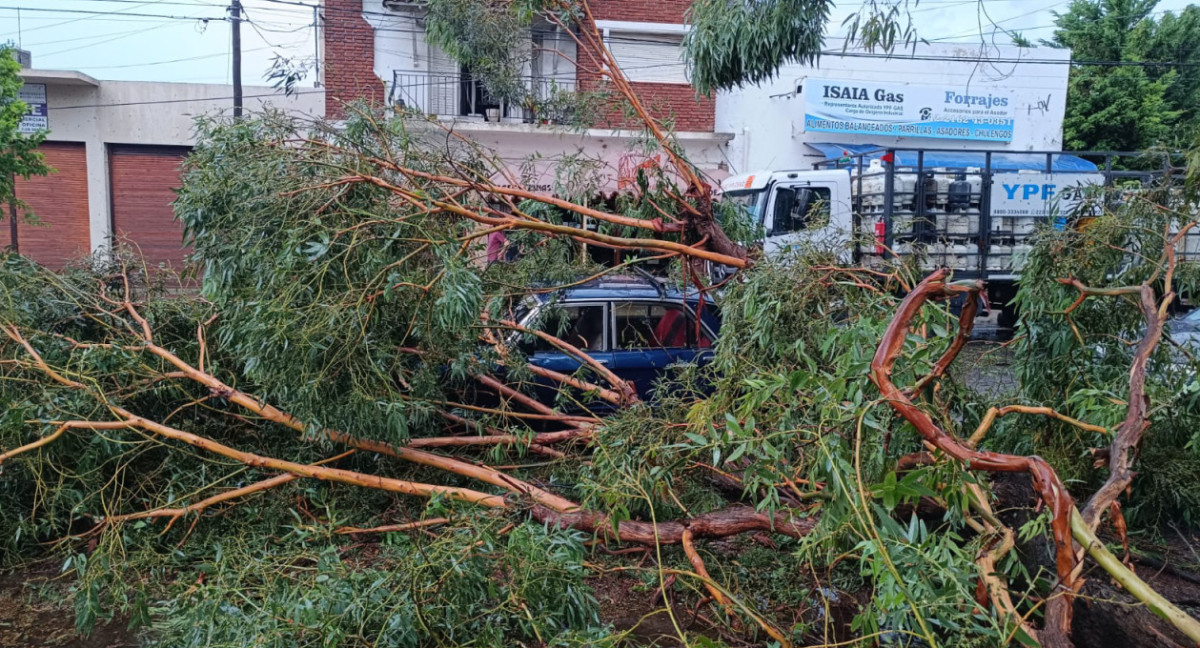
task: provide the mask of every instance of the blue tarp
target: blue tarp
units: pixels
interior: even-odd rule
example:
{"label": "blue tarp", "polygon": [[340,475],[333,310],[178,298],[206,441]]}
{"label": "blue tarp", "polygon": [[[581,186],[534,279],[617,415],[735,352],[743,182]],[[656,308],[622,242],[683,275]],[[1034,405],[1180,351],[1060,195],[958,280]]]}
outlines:
{"label": "blue tarp", "polygon": [[[922,163],[925,170],[941,167],[959,169],[973,166],[982,169],[986,166],[985,153],[976,151],[925,150]],[[870,159],[877,159],[886,154],[886,148],[870,144],[808,143],[810,147],[818,151],[832,162],[847,156],[864,156],[864,166]],[[1046,154],[1033,153],[992,152],[991,157],[991,168],[995,171],[1033,170],[1044,171],[1046,167]],[[1095,172],[1099,169],[1095,164],[1079,157],[1067,154],[1051,154],[1051,172]],[[918,163],[918,154],[916,149],[895,148],[896,167],[916,167]]]}

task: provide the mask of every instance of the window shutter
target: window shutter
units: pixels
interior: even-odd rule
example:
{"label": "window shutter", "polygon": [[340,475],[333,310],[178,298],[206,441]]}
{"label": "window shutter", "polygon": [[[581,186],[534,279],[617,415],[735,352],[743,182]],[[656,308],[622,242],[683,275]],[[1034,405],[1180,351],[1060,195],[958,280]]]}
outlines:
{"label": "window shutter", "polygon": [[627,78],[633,82],[681,84],[689,84],[685,67],[682,57],[681,36],[674,34],[654,34],[614,31],[610,33],[608,45],[611,52]]}

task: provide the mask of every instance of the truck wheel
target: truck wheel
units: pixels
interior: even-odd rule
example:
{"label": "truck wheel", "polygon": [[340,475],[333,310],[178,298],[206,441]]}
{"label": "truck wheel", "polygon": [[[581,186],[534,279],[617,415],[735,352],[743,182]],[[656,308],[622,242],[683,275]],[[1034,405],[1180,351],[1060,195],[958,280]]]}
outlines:
{"label": "truck wheel", "polygon": [[1011,329],[1016,327],[1019,318],[1019,314],[1016,309],[1011,306],[1000,311],[997,318],[998,327]]}

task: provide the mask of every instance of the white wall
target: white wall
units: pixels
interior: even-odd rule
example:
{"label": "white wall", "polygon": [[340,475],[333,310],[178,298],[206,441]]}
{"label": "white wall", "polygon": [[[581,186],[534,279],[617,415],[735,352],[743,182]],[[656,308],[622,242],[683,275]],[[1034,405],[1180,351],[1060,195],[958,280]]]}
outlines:
{"label": "white wall", "polygon": [[[567,156],[577,156],[601,162],[606,182],[603,191],[615,190],[622,162],[636,164],[645,161],[643,140],[638,132],[601,129],[591,129],[583,133],[564,128],[539,126],[528,124],[492,124],[470,121],[459,121],[451,124],[455,132],[494,152],[515,176],[520,176],[522,168],[534,159],[538,177],[533,185],[553,181],[555,161]],[[718,133],[684,133],[678,135],[677,141],[690,161],[702,171],[719,180],[727,176],[726,164],[728,136]]]}
{"label": "white wall", "polygon": [[[224,85],[113,81],[97,81],[82,75],[57,71],[23,70],[27,83],[46,83],[50,131],[48,141],[83,142],[86,148],[90,236],[92,252],[105,250],[111,238],[111,222],[107,146],[111,144],[190,146],[194,144],[193,120],[200,115],[230,115],[232,108],[232,87]],[[245,114],[253,114],[270,105],[306,117],[321,117],[324,111],[323,92],[304,88],[290,98],[270,87],[246,86],[243,91]]]}
{"label": "white wall", "polygon": [[[716,131],[733,133],[729,156],[736,173],[771,168],[807,168],[818,158],[805,142],[832,142],[856,144],[900,145],[911,147],[1010,150],[1061,150],[1062,122],[1065,109],[1068,68],[1067,64],[989,63],[988,59],[1009,61],[1013,59],[1070,60],[1070,50],[1044,48],[986,47],[952,44],[918,45],[915,52],[916,57],[962,58],[970,61],[936,61],[902,58],[913,53],[910,49],[892,58],[866,58],[823,55],[816,66],[786,65],[773,81],[718,94],[716,102]],[[1011,93],[1016,102],[1014,132],[1012,142],[994,142],[813,132],[804,132],[804,99],[796,90],[808,79],[836,79],[955,87],[975,93],[998,91]],[[842,52],[842,41],[829,39],[824,50]]]}
{"label": "white wall", "polygon": [[[363,0],[363,18],[374,30],[374,71],[377,77],[382,80],[389,100],[403,100],[411,102],[416,94],[425,90],[418,87],[393,88],[394,72],[398,71],[402,74],[444,74],[448,72],[435,51],[431,53],[424,36],[424,28],[418,10],[395,12],[386,8],[381,0]],[[422,94],[418,101],[427,101]]]}

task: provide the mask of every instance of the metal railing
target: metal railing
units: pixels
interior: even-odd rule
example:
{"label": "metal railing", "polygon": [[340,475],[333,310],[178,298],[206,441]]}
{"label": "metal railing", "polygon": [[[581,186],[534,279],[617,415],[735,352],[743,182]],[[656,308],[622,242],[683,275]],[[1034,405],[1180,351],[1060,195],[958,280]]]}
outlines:
{"label": "metal railing", "polygon": [[389,100],[393,104],[441,117],[459,117],[476,116],[490,119],[494,117],[509,121],[531,122],[538,120],[560,121],[564,119],[561,108],[556,107],[555,99],[566,93],[573,93],[576,88],[576,81],[570,78],[528,77],[524,79],[528,99],[520,105],[492,98],[480,81],[464,74],[452,75],[400,70],[393,73],[393,82],[389,92]]}

